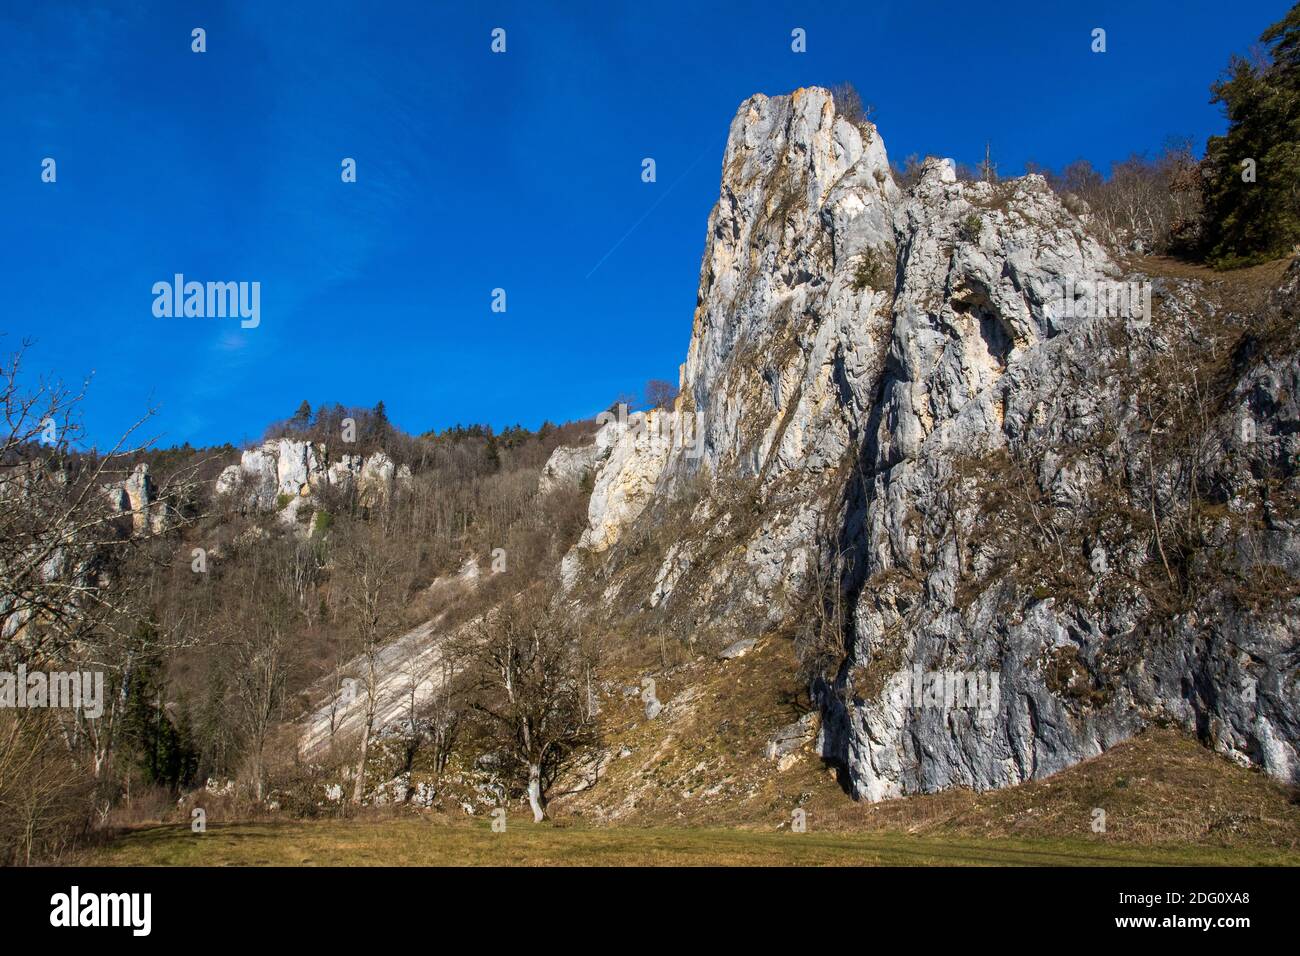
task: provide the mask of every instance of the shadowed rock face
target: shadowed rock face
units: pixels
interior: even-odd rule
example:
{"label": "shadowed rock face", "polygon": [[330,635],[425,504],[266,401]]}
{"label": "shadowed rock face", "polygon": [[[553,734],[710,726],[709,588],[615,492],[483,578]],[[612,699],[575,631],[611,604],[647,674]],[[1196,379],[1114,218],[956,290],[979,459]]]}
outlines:
{"label": "shadowed rock face", "polygon": [[[605,427],[584,538],[565,565],[571,583],[582,559],[599,561],[629,528],[689,486],[706,488],[643,601],[712,622],[754,628],[790,623],[829,554],[849,611],[840,664],[813,683],[824,714],[819,743],[825,756],[844,765],[856,795],[872,800],[957,786],[991,789],[1046,775],[1113,746],[1151,721],[1170,720],[1194,730],[1216,750],[1300,783],[1300,604],[1285,586],[1264,601],[1244,601],[1230,583],[1267,567],[1300,574],[1296,476],[1300,368],[1294,339],[1222,366],[1251,317],[1225,330],[1192,280],[1155,280],[1156,314],[1094,315],[1063,301],[1067,286],[1121,277],[1121,270],[1038,176],[996,183],[959,183],[948,161],[927,160],[920,181],[905,193],[895,185],[878,131],[839,116],[827,90],[746,100],[731,124],[718,203],[710,216],[692,337],[672,415],[699,415],[703,439],[695,450]],[[999,675],[991,712],[906,699],[890,691],[897,674],[942,671]],[[1193,537],[1170,561],[1174,529],[1146,516],[1158,512],[1191,527],[1180,500],[1191,487],[1204,498]],[[1293,317],[1300,273],[1295,265],[1271,304],[1273,319]],[[1209,380],[1185,374],[1203,360],[1217,368],[1215,401],[1202,400]],[[1157,451],[1179,427],[1196,436],[1185,455]]]}

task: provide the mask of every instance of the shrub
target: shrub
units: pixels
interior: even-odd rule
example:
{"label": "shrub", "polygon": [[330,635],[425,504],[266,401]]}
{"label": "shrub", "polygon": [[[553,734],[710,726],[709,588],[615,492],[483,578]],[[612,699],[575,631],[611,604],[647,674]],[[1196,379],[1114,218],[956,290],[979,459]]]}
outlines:
{"label": "shrub", "polygon": [[874,112],[874,108],[871,104],[864,105],[860,95],[852,84],[846,82],[835,86],[831,90],[833,102],[837,113],[848,121],[857,125],[861,125],[871,122],[871,117]]}
{"label": "shrub", "polygon": [[21,865],[52,858],[89,829],[93,814],[94,779],[68,750],[59,726],[48,710],[0,710],[0,865]]}
{"label": "shrub", "polygon": [[1138,153],[1112,165],[1109,177],[1105,177],[1085,160],[1076,160],[1057,174],[1047,170],[1034,168],[1062,198],[1063,205],[1074,215],[1091,215],[1090,223],[1100,239],[1114,248],[1144,253],[1162,253],[1186,243],[1186,236],[1199,215],[1200,202],[1196,184],[1197,166],[1189,142],[1171,140],[1154,160]]}
{"label": "shrub", "polygon": [[333,514],[323,509],[316,512],[313,521],[313,525],[311,533],[313,538],[319,538],[324,536],[328,533],[334,522]]}
{"label": "shrub", "polygon": [[916,152],[907,156],[902,165],[894,164],[891,168],[896,184],[901,188],[909,188],[917,184],[920,180],[923,167],[923,161]]}
{"label": "shrub", "polygon": [[855,292],[861,292],[868,288],[879,290],[892,290],[895,280],[893,268],[885,251],[874,249],[868,249],[862,255],[855,269],[852,286]]}

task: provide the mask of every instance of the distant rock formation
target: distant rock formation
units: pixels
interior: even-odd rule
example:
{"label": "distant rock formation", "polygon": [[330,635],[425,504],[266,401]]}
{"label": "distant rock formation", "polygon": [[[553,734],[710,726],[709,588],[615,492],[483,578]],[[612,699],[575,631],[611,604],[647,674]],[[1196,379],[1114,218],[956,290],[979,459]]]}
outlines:
{"label": "distant rock formation", "polygon": [[123,480],[105,486],[104,491],[112,508],[119,513],[131,515],[133,532],[140,533],[146,532],[159,533],[165,529],[167,521],[166,505],[158,499],[156,488],[149,473],[148,464],[142,463],[136,466],[130,476]]}
{"label": "distant rock formation", "polygon": [[329,487],[348,493],[355,491],[361,504],[370,506],[388,498],[396,488],[409,488],[413,476],[408,465],[397,466],[385,452],[377,451],[367,457],[346,453],[330,464],[326,445],[288,438],[264,441],[260,447],[243,451],[239,464],[226,467],[216,480],[214,490],[217,497],[235,499],[251,511],[267,513],[279,510],[284,523],[298,525],[300,510],[317,506],[315,494]]}

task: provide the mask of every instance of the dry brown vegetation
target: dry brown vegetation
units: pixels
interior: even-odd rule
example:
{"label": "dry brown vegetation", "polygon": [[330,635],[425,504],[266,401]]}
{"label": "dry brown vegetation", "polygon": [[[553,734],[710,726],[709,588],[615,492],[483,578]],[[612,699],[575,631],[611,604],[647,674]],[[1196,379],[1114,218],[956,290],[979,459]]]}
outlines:
{"label": "dry brown vegetation", "polygon": [[[413,624],[441,615],[452,625],[469,619],[553,568],[582,528],[582,500],[577,489],[538,498],[537,475],[555,446],[589,440],[593,422],[525,429],[456,428],[415,438],[393,428],[379,407],[369,412],[332,407],[273,426],[270,433],[315,439],[332,431],[345,414],[357,418],[360,449],[383,450],[415,469],[411,485],[378,498],[324,491],[311,528],[291,529],[212,495],[211,481],[234,455],[234,449],[118,449],[107,455],[77,451],[77,395],[53,386],[26,393],[17,384],[18,355],[0,369],[8,434],[0,458],[0,496],[6,499],[0,609],[5,625],[5,664],[54,669],[83,664],[105,673],[106,709],[101,719],[78,712],[0,714],[0,861],[23,862],[58,854],[93,829],[175,812],[177,794],[210,778],[231,781],[229,812],[266,813],[269,793],[277,805],[315,813],[313,791],[338,768],[304,767],[295,750],[291,725],[345,660],[370,655]],[[157,530],[113,513],[100,486],[125,475],[138,463],[149,464],[167,524]],[[432,586],[472,559],[486,570],[496,548],[508,554],[509,574],[489,574],[472,594]],[[366,768],[365,753],[344,747],[333,759]],[[414,742],[440,746],[421,722]],[[58,441],[45,441],[50,422]]]}
{"label": "dry brown vegetation", "polygon": [[[509,800],[511,850],[500,856],[486,821],[464,816],[451,787],[442,808],[416,815],[402,808],[364,808],[349,823],[324,829],[260,814],[265,824],[214,826],[206,844],[183,828],[132,828],[108,847],[82,858],[95,863],[483,863],[616,863],[687,862],[997,863],[1040,862],[1075,865],[1091,862],[1294,863],[1300,850],[1300,803],[1296,794],[1205,749],[1180,731],[1157,728],[1047,779],[988,793],[957,790],[872,804],[856,803],[845,794],[836,777],[807,746],[784,772],[762,752],[767,735],[802,714],[806,693],[794,677],[791,639],[773,635],[744,657],[726,662],[702,656],[662,670],[605,669],[615,686],[601,698],[606,751],[599,786],[560,798],[550,807],[555,822],[537,831],[526,823],[526,807]],[[647,673],[653,673],[665,711],[648,721],[640,697],[623,693]],[[808,834],[788,833],[793,809],[805,810]],[[1106,832],[1093,832],[1094,808],[1106,810]],[[808,836],[817,849],[793,842]],[[216,813],[212,820],[248,819]]]}
{"label": "dry brown vegetation", "polygon": [[[833,768],[826,767],[807,746],[794,766],[782,772],[762,752],[768,735],[806,711],[806,692],[793,675],[793,647],[790,639],[772,635],[744,658],[724,662],[705,657],[655,674],[665,713],[646,721],[639,699],[617,697],[606,704],[605,723],[610,757],[599,787],[556,804],[557,818],[573,815],[589,825],[787,828],[795,807],[805,809],[811,831],[904,833],[953,838],[1077,839],[1096,845],[1187,845],[1300,850],[1300,795],[1269,780],[1261,771],[1238,767],[1179,730],[1156,728],[1049,778],[993,792],[956,790],[871,804],[855,802],[846,795]],[[1093,808],[1106,810],[1106,833],[1092,832]]]}
{"label": "dry brown vegetation", "polygon": [[[1295,792],[1274,783],[1259,772],[1233,765],[1179,730],[1154,728],[1097,756],[1046,779],[986,794],[960,790],[884,802],[844,816],[828,810],[826,825],[864,825],[872,828],[928,834],[955,834],[993,838],[1085,835],[1099,843],[1245,845],[1300,850],[1300,803]],[[1091,830],[1094,807],[1106,812],[1106,832],[1093,834]]]}

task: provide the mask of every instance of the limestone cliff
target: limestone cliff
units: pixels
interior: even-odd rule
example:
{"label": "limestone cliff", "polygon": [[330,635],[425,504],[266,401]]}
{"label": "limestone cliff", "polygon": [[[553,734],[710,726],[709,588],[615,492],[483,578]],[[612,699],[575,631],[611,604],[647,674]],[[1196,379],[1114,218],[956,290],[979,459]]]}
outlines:
{"label": "limestone cliff", "polygon": [[[877,129],[839,114],[830,92],[816,88],[746,100],[731,124],[718,200],[710,217],[693,330],[675,408],[604,426],[585,533],[564,567],[570,590],[599,579],[600,599],[673,613],[688,627],[792,628],[820,610],[822,655],[812,654],[811,690],[823,714],[820,746],[825,757],[844,766],[855,794],[870,800],[955,786],[988,789],[1046,776],[1160,721],[1183,725],[1216,750],[1300,783],[1300,543],[1296,503],[1300,346],[1294,333],[1300,268],[1294,265],[1265,308],[1241,315],[1198,280],[1151,277],[1116,263],[1088,232],[1085,208],[1067,208],[1039,176],[993,183],[959,182],[949,161],[928,160],[917,184],[897,186]],[[993,704],[984,712],[898,694],[901,674],[995,675]],[[620,544],[636,528],[664,521],[675,501],[689,508],[648,587],[620,564]]]}

